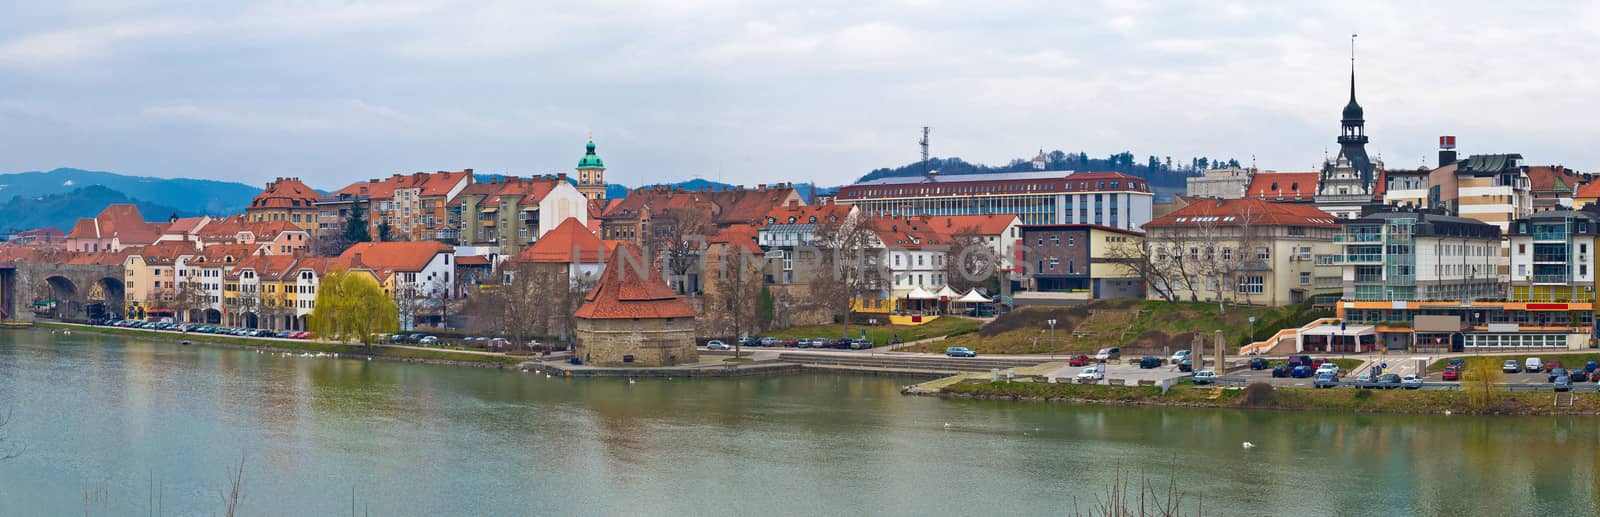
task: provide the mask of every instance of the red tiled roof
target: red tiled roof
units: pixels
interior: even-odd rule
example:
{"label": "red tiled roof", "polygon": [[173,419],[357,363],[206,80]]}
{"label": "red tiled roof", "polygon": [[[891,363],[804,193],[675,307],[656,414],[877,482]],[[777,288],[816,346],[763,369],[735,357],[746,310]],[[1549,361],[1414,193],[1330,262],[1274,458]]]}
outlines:
{"label": "red tiled roof", "polygon": [[202,224],[209,219],[203,215],[198,217],[192,217],[180,218],[174,221],[165,229],[163,233],[173,234],[180,233],[186,234],[194,231],[200,228]]}
{"label": "red tiled roof", "polygon": [[321,195],[303,183],[297,178],[278,178],[268,184],[265,190],[254,198],[249,206],[250,209],[286,208],[299,209],[310,209]]}
{"label": "red tiled roof", "polygon": [[434,241],[419,241],[417,242],[375,242],[357,243],[346,250],[340,257],[346,259],[354,259],[358,254],[360,263],[385,276],[395,272],[419,272],[439,253],[449,254],[454,250],[447,245]]}
{"label": "red tiled roof", "polygon": [[1222,200],[1200,200],[1142,225],[1145,229],[1156,228],[1212,225],[1221,226],[1237,226],[1249,220],[1255,225],[1298,226],[1333,228],[1339,227],[1336,217],[1309,205],[1270,202],[1252,198]]}
{"label": "red tiled roof", "polygon": [[515,264],[532,263],[600,263],[604,261],[604,244],[597,236],[575,218],[568,218],[510,260]]}
{"label": "red tiled roof", "polygon": [[165,241],[157,244],[140,247],[128,248],[132,255],[136,255],[143,259],[146,264],[155,265],[162,264],[171,265],[180,257],[186,255],[195,255],[199,253],[192,242],[184,241]]}
{"label": "red tiled roof", "polygon": [[746,252],[758,256],[764,252],[757,243],[758,237],[756,228],[750,225],[738,224],[725,227],[706,240],[710,244],[722,244],[741,248]]}
{"label": "red tiled roof", "polygon": [[919,216],[925,226],[938,229],[943,233],[952,235],[970,231],[982,236],[1001,235],[1014,222],[1019,222],[1019,218],[1014,215],[1006,215],[992,214],[990,215],[930,216]]}
{"label": "red tiled roof", "polygon": [[1527,171],[1530,181],[1531,191],[1572,191],[1583,180],[1577,174],[1561,165],[1553,166],[1528,166]]}
{"label": "red tiled roof", "polygon": [[863,221],[876,235],[883,245],[889,248],[908,249],[912,250],[921,249],[925,246],[939,246],[949,243],[950,237],[939,228],[930,227],[918,218],[899,219],[883,217],[870,219]]}
{"label": "red tiled roof", "polygon": [[1251,181],[1246,190],[1246,197],[1265,198],[1292,198],[1297,197],[1310,199],[1315,196],[1318,183],[1320,179],[1320,172],[1274,172],[1272,173],[1258,173],[1252,176]]}
{"label": "red tiled roof", "polygon": [[407,175],[395,174],[382,180],[372,179],[365,182],[357,182],[337,191],[334,195],[365,196],[375,199],[392,198],[395,190],[417,188],[421,190],[420,196],[440,196],[447,195],[457,185],[464,181],[471,181],[472,169],[455,172],[440,171],[433,173],[419,172]]}
{"label": "red tiled roof", "polygon": [[195,258],[207,267],[220,267],[234,264],[257,253],[262,245],[239,244],[229,244],[225,245],[213,245],[204,247]]}
{"label": "red tiled roof", "polygon": [[692,308],[673,293],[642,257],[642,252],[637,246],[623,245],[607,261],[606,267],[595,287],[586,295],[584,304],[577,309],[575,316],[581,319],[633,319],[694,318],[695,314]]}
{"label": "red tiled roof", "polygon": [[809,224],[812,217],[816,217],[818,223],[843,220],[848,217],[852,206],[830,203],[814,205],[798,205],[794,206],[782,205],[774,208],[769,211],[759,225],[764,226],[768,224]]}
{"label": "red tiled roof", "polygon": [[275,281],[280,280],[292,270],[298,258],[291,255],[269,255],[255,254],[236,264],[228,274],[228,278],[237,278],[243,270],[253,270],[261,280]]}
{"label": "red tiled roof", "polygon": [[123,245],[138,245],[154,243],[159,237],[160,232],[157,226],[145,220],[136,207],[131,204],[111,204],[104,209],[94,218],[79,219],[68,238],[83,239],[96,239],[117,237]]}
{"label": "red tiled roof", "polygon": [[1594,180],[1580,186],[1573,197],[1584,198],[1600,198],[1600,180]]}
{"label": "red tiled roof", "polygon": [[460,266],[487,266],[491,264],[487,256],[460,256],[455,259],[455,265]]}

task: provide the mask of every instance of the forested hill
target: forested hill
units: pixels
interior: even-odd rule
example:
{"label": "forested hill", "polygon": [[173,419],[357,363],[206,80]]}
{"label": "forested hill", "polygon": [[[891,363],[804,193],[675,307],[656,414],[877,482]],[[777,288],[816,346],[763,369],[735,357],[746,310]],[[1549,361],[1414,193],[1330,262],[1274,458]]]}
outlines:
{"label": "forested hill", "polygon": [[[1160,157],[1152,155],[1143,160],[1137,160],[1131,152],[1124,152],[1101,158],[1091,158],[1085,152],[1070,153],[1057,150],[1046,154],[1046,170],[1101,171],[1112,171],[1125,173],[1146,179],[1152,186],[1162,190],[1181,189],[1185,187],[1185,178],[1200,175],[1202,171],[1214,167],[1239,166],[1237,159],[1222,160],[1207,158],[1190,158],[1187,163],[1174,161],[1172,157]],[[942,175],[974,174],[1029,171],[1034,170],[1030,158],[1017,158],[1002,166],[991,166],[967,162],[958,157],[946,158],[930,158],[927,169],[937,171]],[[882,168],[874,170],[862,177],[860,181],[889,177],[917,176],[924,173],[924,167],[919,161],[895,168]]]}

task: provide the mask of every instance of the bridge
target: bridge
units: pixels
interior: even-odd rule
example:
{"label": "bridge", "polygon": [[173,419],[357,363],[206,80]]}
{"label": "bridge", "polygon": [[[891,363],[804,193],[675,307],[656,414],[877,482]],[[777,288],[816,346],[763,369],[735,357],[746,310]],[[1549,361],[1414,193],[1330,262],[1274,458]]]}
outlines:
{"label": "bridge", "polygon": [[121,317],[124,313],[124,268],[120,265],[69,264],[61,263],[12,263],[0,265],[0,320],[16,323],[30,323],[39,318],[78,321],[110,317]]}

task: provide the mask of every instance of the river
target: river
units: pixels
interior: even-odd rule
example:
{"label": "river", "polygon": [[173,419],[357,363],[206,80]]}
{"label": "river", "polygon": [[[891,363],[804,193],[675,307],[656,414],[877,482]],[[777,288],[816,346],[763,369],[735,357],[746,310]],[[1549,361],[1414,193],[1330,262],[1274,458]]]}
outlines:
{"label": "river", "polygon": [[1122,469],[1123,476],[1178,483],[1187,509],[1234,515],[1600,514],[1596,417],[1488,417],[1330,414],[1104,407],[946,400],[898,395],[898,387],[915,379],[825,374],[706,380],[570,380],[520,372],[329,358],[310,358],[91,335],[15,330],[0,332],[0,400],[12,410],[5,444],[22,448],[20,456],[0,464],[0,515],[84,515],[147,515],[155,498],[166,515],[221,515],[228,468],[244,459],[241,515],[348,515],[354,498],[357,514],[384,515],[1057,514],[1086,511]]}

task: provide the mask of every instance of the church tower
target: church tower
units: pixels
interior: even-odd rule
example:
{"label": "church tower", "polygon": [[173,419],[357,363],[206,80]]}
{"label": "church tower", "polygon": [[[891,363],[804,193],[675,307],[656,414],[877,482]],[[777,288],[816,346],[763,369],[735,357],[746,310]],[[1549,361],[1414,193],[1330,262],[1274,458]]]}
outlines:
{"label": "church tower", "polygon": [[1363,185],[1371,185],[1373,180],[1373,165],[1367,155],[1365,148],[1368,138],[1364,133],[1364,110],[1356,101],[1355,76],[1353,65],[1350,80],[1350,96],[1349,101],[1343,111],[1341,123],[1342,128],[1341,133],[1337,140],[1341,147],[1341,154],[1348,159],[1359,175]]}
{"label": "church tower", "polygon": [[581,159],[576,168],[577,176],[577,190],[590,200],[604,200],[606,196],[606,183],[604,177],[605,167],[602,161],[596,154],[596,146],[591,137],[586,146],[586,153]]}
{"label": "church tower", "polygon": [[1364,111],[1356,99],[1355,85],[1354,36],[1352,36],[1352,47],[1349,100],[1343,110],[1341,120],[1341,132],[1336,140],[1340,147],[1338,155],[1332,159],[1324,161],[1320,175],[1315,204],[1320,209],[1338,217],[1352,219],[1360,216],[1363,206],[1375,202],[1376,184],[1376,172],[1384,167],[1381,161],[1374,162],[1367,153],[1365,146],[1369,141],[1364,131]]}

